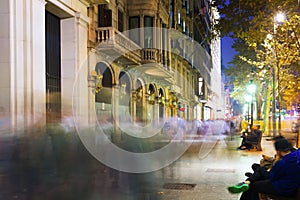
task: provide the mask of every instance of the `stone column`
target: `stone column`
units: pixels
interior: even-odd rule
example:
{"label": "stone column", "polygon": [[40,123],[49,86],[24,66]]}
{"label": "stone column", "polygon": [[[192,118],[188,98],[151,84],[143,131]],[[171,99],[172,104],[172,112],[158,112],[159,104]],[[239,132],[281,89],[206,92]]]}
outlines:
{"label": "stone column", "polygon": [[15,53],[16,49],[14,45],[16,40],[13,40],[16,31],[12,28],[15,28],[14,24],[16,23],[14,18],[14,13],[16,12],[13,7],[16,1],[5,0],[1,0],[0,3],[0,41],[2,48],[0,48],[0,64],[1,68],[0,79],[0,106],[4,116],[2,116],[8,119],[5,125],[5,132],[11,132],[10,128],[12,128],[13,119],[14,105],[13,99],[14,99],[13,93],[12,82],[14,80],[14,76],[12,73],[15,68],[16,68],[15,59],[12,59]]}
{"label": "stone column", "polygon": [[136,108],[137,104],[136,106],[137,102],[136,103],[137,99],[137,94],[135,90],[133,90],[131,94],[131,99],[130,104],[131,102],[131,107],[130,112],[132,113],[130,113],[132,117],[132,119],[136,120]]}
{"label": "stone column", "polygon": [[153,107],[153,118],[154,126],[157,127],[159,119],[159,104],[157,100],[156,99]]}
{"label": "stone column", "polygon": [[[72,107],[78,123],[83,127],[90,125],[94,123],[94,119],[90,122],[89,111],[89,104],[95,102],[89,102],[93,98],[89,98],[88,79],[88,74],[89,74],[87,65],[88,61],[87,54],[87,37],[89,20],[86,16],[79,13],[75,13],[75,17],[65,19],[61,21],[61,29],[62,53],[61,57],[62,61],[61,65],[62,71],[62,115],[70,115],[72,112]],[[72,105],[72,99],[76,98],[75,105]],[[74,93],[72,92],[74,87]],[[75,80],[77,81],[75,85]]]}
{"label": "stone column", "polygon": [[[32,48],[31,53],[27,55],[33,58],[31,64],[32,68],[27,69],[32,73],[32,77],[29,82],[31,85],[32,90],[28,90],[31,92],[30,102],[27,102],[32,108],[31,112],[33,116],[31,123],[45,123],[46,103],[46,85],[45,74],[46,70],[45,65],[46,65],[45,60],[46,60],[45,51],[46,46],[45,45],[45,4],[46,4],[45,0],[33,0],[31,7],[32,16],[28,15],[28,19],[30,16],[32,20],[32,24],[30,27],[32,31],[32,35],[30,39],[32,42],[31,46]],[[29,0],[25,2],[30,2]]]}
{"label": "stone column", "polygon": [[0,106],[4,108],[5,112],[9,114],[9,128],[16,130],[21,130],[36,123],[43,124],[45,121],[45,53],[45,0],[22,1],[12,0],[2,0],[0,3],[0,24],[1,28],[0,41],[2,45],[0,52],[1,73],[0,76]]}
{"label": "stone column", "polygon": [[117,143],[121,141],[121,131],[117,125],[118,123],[119,125],[119,114],[120,116],[119,109],[119,105],[120,93],[120,89],[119,84],[116,84],[116,85],[112,87],[112,110],[113,122],[112,120],[113,126],[113,130],[111,138],[112,138],[112,142]]}
{"label": "stone column", "polygon": [[[77,41],[76,32],[76,17],[64,19],[61,20],[61,110],[62,116],[67,116],[72,114],[72,107],[73,87],[76,92],[79,88],[81,78],[78,79],[78,84],[74,86],[76,77],[79,73],[77,63],[77,49],[76,45]],[[86,71],[83,68],[81,71],[82,72]]]}

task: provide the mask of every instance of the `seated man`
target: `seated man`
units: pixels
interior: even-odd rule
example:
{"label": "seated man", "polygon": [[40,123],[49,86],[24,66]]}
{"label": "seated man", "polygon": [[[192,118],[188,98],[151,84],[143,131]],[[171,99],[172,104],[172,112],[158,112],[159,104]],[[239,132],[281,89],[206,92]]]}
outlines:
{"label": "seated man", "polygon": [[277,139],[274,144],[276,152],[276,156],[280,158],[274,165],[271,169],[269,175],[265,177],[262,177],[258,180],[247,180],[240,184],[228,187],[229,192],[236,193],[243,192],[239,200],[259,200],[259,193],[270,194],[278,196],[285,196],[289,197],[295,195],[300,185],[300,150],[295,150],[289,142],[285,139]]}
{"label": "seated man", "polygon": [[260,129],[256,126],[252,126],[252,130],[249,134],[248,132],[244,133],[241,137],[243,138],[242,141],[241,145],[237,148],[240,150],[248,150],[252,148],[252,144],[250,143],[254,142],[258,142],[259,138],[260,137],[262,133]]}

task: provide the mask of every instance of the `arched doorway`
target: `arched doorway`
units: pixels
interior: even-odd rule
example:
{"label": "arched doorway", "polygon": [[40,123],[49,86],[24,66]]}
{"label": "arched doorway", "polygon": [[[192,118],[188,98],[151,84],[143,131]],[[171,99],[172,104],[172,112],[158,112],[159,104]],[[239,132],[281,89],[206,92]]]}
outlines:
{"label": "arched doorway", "polygon": [[96,64],[95,70],[97,74],[101,74],[103,76],[102,81],[102,88],[99,92],[95,94],[95,104],[97,116],[98,120],[107,120],[111,121],[112,113],[112,76],[113,78],[111,71],[109,67],[106,63],[100,62]]}
{"label": "arched doorway", "polygon": [[131,108],[130,98],[131,96],[131,82],[129,74],[126,72],[121,72],[119,75],[119,95],[118,102],[119,100],[118,109],[119,119],[122,121],[127,121],[128,123],[132,120],[130,108]]}

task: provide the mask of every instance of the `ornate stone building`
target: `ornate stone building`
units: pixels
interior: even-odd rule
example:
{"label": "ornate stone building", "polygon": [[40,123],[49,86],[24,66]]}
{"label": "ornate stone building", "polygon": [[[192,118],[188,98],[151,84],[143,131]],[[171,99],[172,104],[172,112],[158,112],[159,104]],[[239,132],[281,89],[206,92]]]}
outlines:
{"label": "ornate stone building", "polygon": [[0,2],[1,28],[0,41],[4,45],[1,49],[0,105],[11,118],[11,127],[21,129],[31,124],[51,122],[53,118],[57,119],[73,114],[77,123],[84,125],[93,123],[97,120],[108,120],[115,124],[124,116],[130,116],[131,120],[145,124],[166,117],[180,117],[188,120],[220,118],[221,96],[220,48],[219,41],[214,41],[213,46],[207,38],[210,30],[210,22],[214,15],[208,1],[181,0],[30,0],[19,1],[15,0],[3,0]]}

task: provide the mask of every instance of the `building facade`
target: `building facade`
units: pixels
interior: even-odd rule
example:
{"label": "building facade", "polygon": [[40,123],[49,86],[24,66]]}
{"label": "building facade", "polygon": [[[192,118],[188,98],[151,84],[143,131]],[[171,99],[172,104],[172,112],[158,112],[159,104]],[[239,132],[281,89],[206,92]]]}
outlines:
{"label": "building facade", "polygon": [[221,84],[220,47],[218,40],[211,42],[207,39],[210,29],[209,25],[214,15],[208,1],[180,0],[111,0],[27,0],[23,1],[11,0],[4,0],[0,2],[1,28],[0,40],[4,46],[1,50],[0,105],[10,117],[10,126],[18,130],[37,123],[44,124],[73,114],[76,122],[83,126],[91,124],[98,120],[107,120],[116,125],[124,117],[133,121],[145,124],[167,117],[180,117],[188,120],[199,119],[211,119],[222,118]]}

